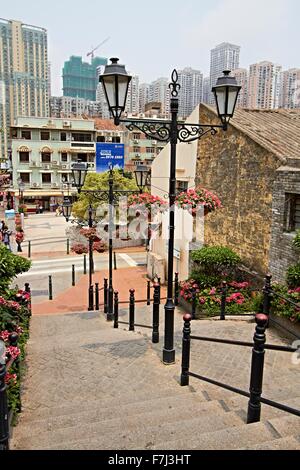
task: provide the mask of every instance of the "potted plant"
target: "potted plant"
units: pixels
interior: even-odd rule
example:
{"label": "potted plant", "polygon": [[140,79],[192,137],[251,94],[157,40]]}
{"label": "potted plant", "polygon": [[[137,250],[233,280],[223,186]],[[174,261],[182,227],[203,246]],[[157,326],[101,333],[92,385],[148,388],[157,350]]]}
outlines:
{"label": "potted plant", "polygon": [[201,187],[196,187],[198,188],[188,190],[177,195],[176,199],[176,203],[177,207],[188,210],[194,217],[199,209],[199,208],[204,207],[204,215],[206,215],[210,212],[222,207],[220,199],[214,194],[206,189]]}

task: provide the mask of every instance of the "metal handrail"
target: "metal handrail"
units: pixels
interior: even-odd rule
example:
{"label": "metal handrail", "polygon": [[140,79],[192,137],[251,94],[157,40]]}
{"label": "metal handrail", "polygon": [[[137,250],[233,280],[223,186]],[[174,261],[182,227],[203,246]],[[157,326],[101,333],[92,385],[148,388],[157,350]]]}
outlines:
{"label": "metal handrail", "polygon": [[270,293],[284,300],[297,308],[299,308],[300,310],[300,305],[298,302],[298,304],[294,302],[288,298],[278,293],[272,289],[271,289]]}
{"label": "metal handrail", "polygon": [[[201,337],[190,335],[190,339],[207,342],[217,343],[221,344],[234,345],[253,348],[254,344],[254,342],[246,342],[231,340],[225,340],[217,338]],[[298,348],[288,347],[290,346],[270,345],[266,344],[265,343],[264,348],[265,349],[284,352],[291,352],[293,353],[298,351]]]}

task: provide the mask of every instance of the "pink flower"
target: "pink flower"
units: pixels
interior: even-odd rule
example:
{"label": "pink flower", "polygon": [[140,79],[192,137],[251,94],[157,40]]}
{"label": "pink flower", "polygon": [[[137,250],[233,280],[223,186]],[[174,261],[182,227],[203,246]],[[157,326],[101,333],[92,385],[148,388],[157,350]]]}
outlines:
{"label": "pink flower", "polygon": [[10,356],[11,358],[15,360],[16,359],[20,356],[21,352],[19,348],[17,347],[10,346],[6,348],[6,354]]}
{"label": "pink flower", "polygon": [[9,332],[5,330],[6,331],[1,331],[0,333],[0,337],[3,341],[7,342],[8,341],[10,336],[10,332]]}
{"label": "pink flower", "polygon": [[12,381],[15,385],[17,381],[17,374],[14,374],[6,373],[5,378],[5,382],[7,385]]}
{"label": "pink flower", "polygon": [[216,288],[213,288],[210,292],[210,295],[216,295],[216,291],[217,293]]}

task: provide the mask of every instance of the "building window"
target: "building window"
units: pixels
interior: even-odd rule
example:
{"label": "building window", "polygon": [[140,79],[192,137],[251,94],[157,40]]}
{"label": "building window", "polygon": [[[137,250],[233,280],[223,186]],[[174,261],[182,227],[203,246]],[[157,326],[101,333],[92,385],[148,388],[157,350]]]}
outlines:
{"label": "building window", "polygon": [[31,131],[26,130],[22,130],[21,133],[21,137],[22,139],[31,140]]}
{"label": "building window", "polygon": [[65,132],[61,132],[60,137],[61,137],[61,141],[66,141],[67,140],[67,136]]}
{"label": "building window", "polygon": [[292,232],[297,230],[300,229],[300,194],[286,194],[285,205],[285,230],[289,232]]}
{"label": "building window", "polygon": [[42,183],[47,183],[45,184],[51,183],[51,173],[42,173]]}
{"label": "building window", "polygon": [[51,161],[51,153],[45,152],[43,152],[42,155],[42,163],[50,163]]}
{"label": "building window", "polygon": [[133,136],[134,141],[135,140],[139,140],[141,138],[141,134],[139,133],[134,133]]}
{"label": "building window", "polygon": [[77,133],[72,133],[72,141],[79,142],[90,142],[92,141],[92,137],[91,134]]}
{"label": "building window", "polygon": [[105,142],[105,136],[97,136],[97,142]]}
{"label": "building window", "polygon": [[19,155],[20,163],[29,163],[29,152],[27,151],[25,152],[19,152]]}
{"label": "building window", "polygon": [[61,161],[63,162],[67,162],[68,160],[68,154],[66,153],[62,153],[61,156]]}
{"label": "building window", "polygon": [[21,178],[23,183],[30,183],[30,173],[20,173],[19,177]]}
{"label": "building window", "polygon": [[112,137],[112,142],[115,143],[120,143],[121,140],[120,137]]}
{"label": "building window", "polygon": [[140,153],[141,149],[140,147],[133,147],[133,153]]}
{"label": "building window", "polygon": [[48,131],[41,131],[41,140],[50,140],[50,132]]}
{"label": "building window", "polygon": [[149,147],[146,148],[146,153],[150,153],[154,154],[155,152],[155,148]]}
{"label": "building window", "polygon": [[187,181],[183,181],[177,180],[176,183],[176,191],[180,193],[182,192],[186,192],[188,189],[188,183]]}

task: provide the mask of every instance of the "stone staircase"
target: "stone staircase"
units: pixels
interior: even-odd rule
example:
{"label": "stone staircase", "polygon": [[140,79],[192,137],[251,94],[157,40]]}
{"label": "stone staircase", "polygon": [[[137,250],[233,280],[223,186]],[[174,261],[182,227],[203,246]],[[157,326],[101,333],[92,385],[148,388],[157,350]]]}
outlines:
{"label": "stone staircase", "polygon": [[[153,346],[144,332],[130,333],[121,329],[115,330],[99,314],[85,313],[66,315],[33,317],[27,360],[28,368],[23,390],[23,411],[13,434],[11,449],[103,450],[144,449],[174,450],[207,449],[300,449],[300,419],[269,407],[263,407],[262,422],[251,425],[245,425],[247,405],[247,399],[193,379],[189,387],[180,387],[178,382],[180,371],[180,354],[178,350],[176,365],[167,367],[160,362],[162,344]],[[299,408],[300,402],[299,378],[300,370],[287,364],[285,368],[297,380],[283,384],[284,389],[277,389],[278,398],[288,404]],[[216,330],[220,324],[215,322],[197,322],[197,328]],[[181,316],[177,316],[176,325],[178,348],[180,343]],[[241,328],[252,334],[254,326],[236,323],[235,329]],[[201,352],[197,362],[202,358],[205,365],[205,355]],[[275,362],[278,367],[282,365],[275,356]],[[271,398],[276,398],[276,391]]]}

